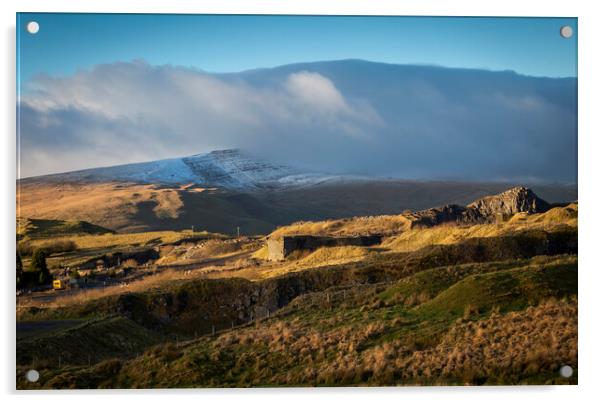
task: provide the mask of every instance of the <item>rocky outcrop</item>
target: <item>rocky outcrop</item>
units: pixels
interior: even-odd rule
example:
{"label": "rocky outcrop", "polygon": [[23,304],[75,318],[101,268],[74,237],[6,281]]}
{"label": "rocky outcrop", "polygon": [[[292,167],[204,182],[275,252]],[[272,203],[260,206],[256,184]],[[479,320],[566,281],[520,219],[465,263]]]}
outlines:
{"label": "rocky outcrop", "polygon": [[510,216],[520,212],[529,213],[539,213],[547,211],[550,207],[548,203],[540,198],[530,189],[523,187],[515,187],[497,195],[484,197],[475,201],[466,207],[470,209],[475,209],[483,216],[491,216],[499,214],[506,216]]}
{"label": "rocky outcrop", "polygon": [[450,205],[420,211],[408,215],[412,227],[430,227],[446,223],[465,224],[470,225],[474,224],[489,223],[507,219],[517,213],[526,213],[531,214],[545,212],[551,207],[547,202],[541,199],[530,189],[523,187],[515,187],[499,194],[482,198],[471,203],[466,206]]}

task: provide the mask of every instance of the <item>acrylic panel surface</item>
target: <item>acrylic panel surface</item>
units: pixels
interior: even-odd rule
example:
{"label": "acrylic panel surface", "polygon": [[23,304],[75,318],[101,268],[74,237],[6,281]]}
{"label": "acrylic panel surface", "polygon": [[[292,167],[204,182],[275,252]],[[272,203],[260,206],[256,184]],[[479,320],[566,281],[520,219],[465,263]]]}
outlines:
{"label": "acrylic panel surface", "polygon": [[577,18],[555,18],[275,16],[21,13],[17,15],[17,329],[17,385],[18,389],[343,386],[577,384]]}

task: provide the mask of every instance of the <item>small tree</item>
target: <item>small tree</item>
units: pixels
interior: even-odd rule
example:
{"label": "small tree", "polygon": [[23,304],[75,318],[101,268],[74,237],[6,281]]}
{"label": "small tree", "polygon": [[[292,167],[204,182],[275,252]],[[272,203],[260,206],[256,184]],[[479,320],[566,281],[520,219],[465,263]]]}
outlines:
{"label": "small tree", "polygon": [[40,249],[36,249],[33,253],[30,265],[30,271],[34,272],[38,272],[38,284],[47,284],[51,277],[46,262],[46,254],[44,250]]}
{"label": "small tree", "polygon": [[30,264],[30,271],[47,271],[46,256],[46,252],[42,249],[37,249],[32,253],[32,258]]}

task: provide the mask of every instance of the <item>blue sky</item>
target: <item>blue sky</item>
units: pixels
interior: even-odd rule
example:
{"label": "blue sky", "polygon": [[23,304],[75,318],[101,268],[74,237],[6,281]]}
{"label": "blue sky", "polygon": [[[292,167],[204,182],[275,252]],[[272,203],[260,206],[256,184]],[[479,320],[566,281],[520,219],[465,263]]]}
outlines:
{"label": "blue sky", "polygon": [[[299,62],[353,58],[401,64],[432,64],[453,67],[483,68],[495,70],[512,70],[525,75],[556,77],[576,76],[576,35],[567,40],[559,35],[560,26],[571,25],[577,33],[577,20],[573,18],[485,18],[373,17],[275,16],[232,16],[113,14],[51,14],[22,13],[17,15],[19,79],[23,84],[37,74],[69,75],[97,64],[142,59],[153,65],[171,64],[198,68],[208,72],[232,72]],[[40,31],[35,35],[28,34],[24,27],[31,19],[40,23]]]}

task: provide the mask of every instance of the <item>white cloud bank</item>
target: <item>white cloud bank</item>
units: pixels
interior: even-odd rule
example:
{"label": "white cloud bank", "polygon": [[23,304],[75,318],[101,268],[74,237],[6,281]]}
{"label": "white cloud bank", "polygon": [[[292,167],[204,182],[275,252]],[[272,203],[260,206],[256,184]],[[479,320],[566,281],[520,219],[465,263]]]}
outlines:
{"label": "white cloud bank", "polygon": [[228,75],[213,75],[194,69],[170,66],[153,66],[141,61],[100,65],[67,77],[39,76],[29,83],[20,103],[21,177],[93,167],[189,155],[224,148],[244,148],[277,160],[323,171],[399,176],[409,178],[447,178],[496,180],[518,178],[571,181],[576,174],[576,116],[574,102],[556,98],[571,91],[573,83],[477,71],[472,75],[460,70],[408,67],[348,62],[322,63]]}
{"label": "white cloud bank", "polygon": [[29,86],[21,101],[21,176],[28,176],[98,166],[185,155],[222,148],[239,147],[261,150],[269,142],[288,144],[300,133],[318,133],[330,136],[332,141],[341,141],[347,136],[360,137],[369,135],[367,127],[383,125],[378,114],[368,106],[346,100],[329,79],[318,74],[304,71],[291,74],[280,85],[258,88],[239,80],[222,79],[196,70],[169,66],[152,66],[143,62],[101,65],[68,77],[38,76]]}

